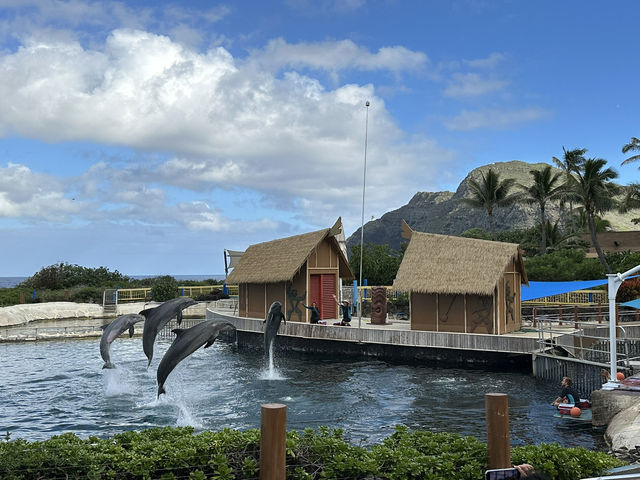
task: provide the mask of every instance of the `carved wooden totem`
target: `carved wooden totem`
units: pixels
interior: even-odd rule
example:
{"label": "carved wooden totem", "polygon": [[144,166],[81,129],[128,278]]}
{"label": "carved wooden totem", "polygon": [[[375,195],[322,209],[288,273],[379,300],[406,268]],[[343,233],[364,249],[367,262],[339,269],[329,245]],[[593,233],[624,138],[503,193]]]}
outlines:
{"label": "carved wooden totem", "polygon": [[382,325],[386,324],[387,310],[386,287],[371,287],[372,301],[371,320],[371,324]]}

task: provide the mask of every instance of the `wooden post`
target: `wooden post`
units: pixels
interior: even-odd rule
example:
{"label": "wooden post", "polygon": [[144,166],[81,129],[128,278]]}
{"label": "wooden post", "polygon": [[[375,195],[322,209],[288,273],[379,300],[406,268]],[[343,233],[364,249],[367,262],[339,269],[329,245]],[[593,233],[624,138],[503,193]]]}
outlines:
{"label": "wooden post", "polygon": [[580,328],[578,326],[578,309],[577,305],[574,305],[574,328],[576,329]]}
{"label": "wooden post", "polygon": [[487,393],[485,399],[488,443],[488,468],[491,469],[511,467],[509,428],[508,395],[500,393]]}
{"label": "wooden post", "polygon": [[558,325],[561,326],[563,325],[562,320],[562,306],[560,305],[558,305],[558,309],[559,321]]}
{"label": "wooden post", "polygon": [[602,322],[602,314],[601,303],[598,303],[598,323],[601,324]]}
{"label": "wooden post", "polygon": [[25,295],[23,291],[21,291],[19,296],[20,298],[20,304],[24,304],[25,302]]}
{"label": "wooden post", "polygon": [[260,480],[284,480],[286,476],[286,406],[282,404],[263,404],[261,407],[261,427],[260,450]]}
{"label": "wooden post", "polygon": [[537,315],[537,308],[535,307],[533,307],[533,327],[536,328],[537,326],[536,313]]}

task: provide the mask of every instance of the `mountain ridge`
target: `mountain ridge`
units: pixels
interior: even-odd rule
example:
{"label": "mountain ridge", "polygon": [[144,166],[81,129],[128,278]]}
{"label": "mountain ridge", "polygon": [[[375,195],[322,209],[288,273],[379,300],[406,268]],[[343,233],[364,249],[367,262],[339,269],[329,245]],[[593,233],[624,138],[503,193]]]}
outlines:
{"label": "mountain ridge", "polygon": [[[479,180],[484,172],[491,168],[500,175],[500,179],[513,178],[518,184],[531,185],[533,181],[530,170],[540,170],[549,164],[542,162],[534,164],[515,160],[507,162],[497,162],[475,168],[461,181],[455,192],[446,191],[434,192],[417,192],[406,205],[386,213],[380,218],[367,222],[364,226],[364,244],[388,244],[393,250],[400,250],[402,243],[407,241],[401,237],[401,220],[405,220],[414,231],[451,235],[459,235],[470,228],[480,228],[488,230],[488,215],[486,210],[472,207],[459,200],[470,197],[469,179]],[[540,221],[538,206],[518,203],[510,207],[494,209],[495,231],[530,228]],[[631,221],[638,214],[630,213],[624,215],[611,212],[603,217],[610,221],[613,229],[622,231],[636,229]],[[546,211],[547,217],[552,223],[559,218],[560,211],[557,205],[548,204]],[[360,227],[346,241],[348,251],[360,242]],[[558,168],[552,167],[554,171],[562,173]]]}

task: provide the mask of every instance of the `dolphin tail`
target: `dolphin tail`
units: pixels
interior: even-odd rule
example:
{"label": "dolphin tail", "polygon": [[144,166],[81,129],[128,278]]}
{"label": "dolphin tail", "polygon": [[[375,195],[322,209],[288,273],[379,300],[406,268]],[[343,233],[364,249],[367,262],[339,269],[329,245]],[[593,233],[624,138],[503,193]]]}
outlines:
{"label": "dolphin tail", "polygon": [[162,394],[166,394],[166,392],[164,388],[163,384],[158,386],[157,399]]}
{"label": "dolphin tail", "polygon": [[105,363],[102,368],[103,369],[115,369],[116,367],[116,365],[110,362],[105,362]]}
{"label": "dolphin tail", "polygon": [[177,314],[177,318],[176,320],[178,325],[180,325],[182,321],[183,318],[182,314],[182,310],[179,310]]}

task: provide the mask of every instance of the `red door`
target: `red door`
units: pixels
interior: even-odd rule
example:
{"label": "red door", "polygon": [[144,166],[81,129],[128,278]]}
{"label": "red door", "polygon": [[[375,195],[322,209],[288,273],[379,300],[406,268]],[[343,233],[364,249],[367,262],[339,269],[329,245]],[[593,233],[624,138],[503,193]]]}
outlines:
{"label": "red door", "polygon": [[333,274],[318,274],[310,276],[310,301],[311,303],[315,302],[318,307],[321,319],[332,319],[336,318],[336,308],[337,306],[333,297],[336,291],[336,276]]}

